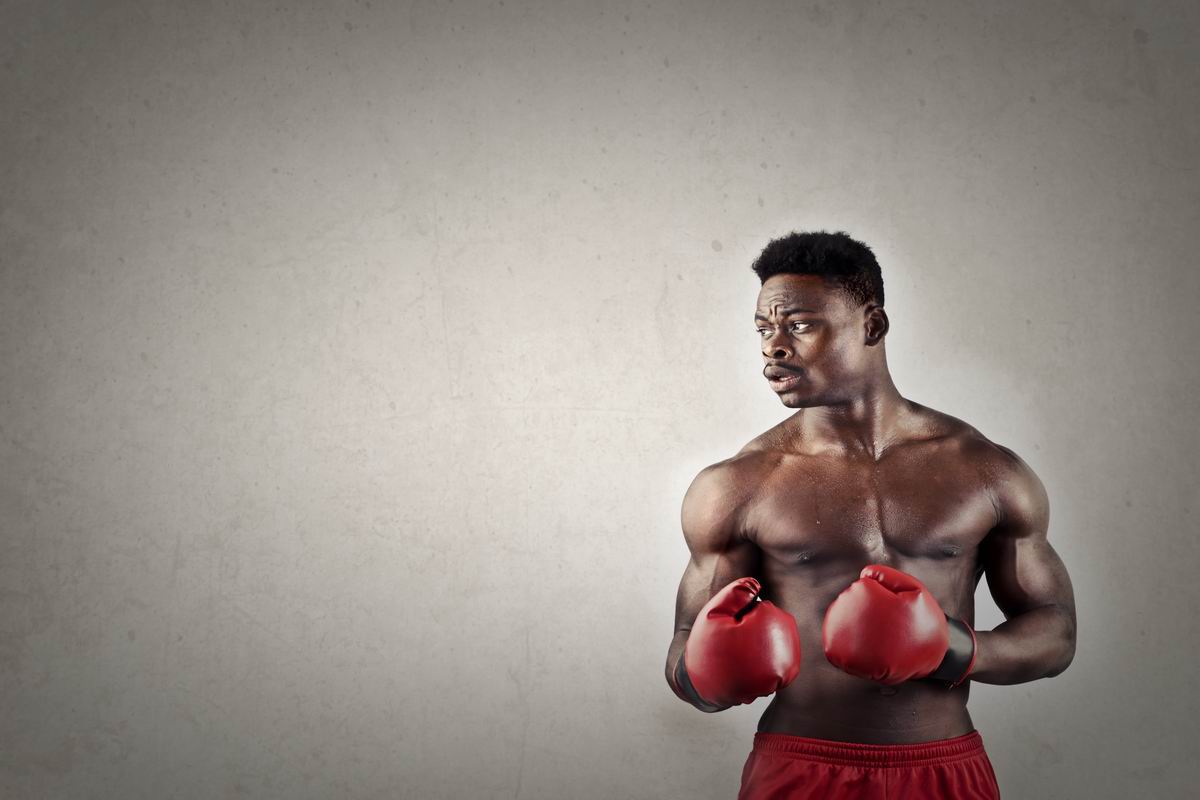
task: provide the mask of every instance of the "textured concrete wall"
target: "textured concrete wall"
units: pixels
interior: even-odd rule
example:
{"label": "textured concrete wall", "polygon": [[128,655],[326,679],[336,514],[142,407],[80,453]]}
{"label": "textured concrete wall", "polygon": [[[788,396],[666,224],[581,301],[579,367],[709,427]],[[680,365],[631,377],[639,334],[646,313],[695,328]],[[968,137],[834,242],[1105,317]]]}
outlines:
{"label": "textured concrete wall", "polygon": [[[1198,399],[1198,9],[1190,2],[408,3],[4,3],[0,31],[0,796],[29,798],[731,798],[762,704],[707,717],[676,701],[660,676],[685,549],[678,527],[679,500],[692,476],[786,414],[758,374],[750,260],[770,237],[797,228],[845,229],[873,245],[885,269],[895,379],[904,395],[963,418],[1023,455],[1045,480],[1054,504],[1051,537],[1071,570],[1079,604],[1079,654],[1064,676],[1018,687],[977,686],[970,704],[1008,798],[1178,797],[1199,779],[1200,710],[1190,676],[1200,647],[1197,506]],[[981,625],[1001,620],[981,588]]]}

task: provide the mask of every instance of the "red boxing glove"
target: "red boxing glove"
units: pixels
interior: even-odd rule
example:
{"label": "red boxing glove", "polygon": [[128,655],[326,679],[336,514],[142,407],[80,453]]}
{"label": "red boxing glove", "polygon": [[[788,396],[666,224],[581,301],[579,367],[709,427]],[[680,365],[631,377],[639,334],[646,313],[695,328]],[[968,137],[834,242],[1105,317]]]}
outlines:
{"label": "red boxing glove", "polygon": [[733,581],[710,599],[696,619],[677,667],[677,682],[703,710],[718,710],[732,705],[748,703],[758,697],[770,695],[792,682],[799,673],[801,656],[799,635],[795,619],[791,614],[760,598],[761,586],[757,580],[747,577]]}
{"label": "red boxing glove", "polygon": [[974,662],[975,634],[965,623],[947,616],[929,590],[913,576],[884,565],[869,565],[862,570],[859,579],[843,590],[827,609],[822,630],[824,650],[829,661],[847,673],[889,685],[926,677],[950,681],[953,688],[966,679]]}

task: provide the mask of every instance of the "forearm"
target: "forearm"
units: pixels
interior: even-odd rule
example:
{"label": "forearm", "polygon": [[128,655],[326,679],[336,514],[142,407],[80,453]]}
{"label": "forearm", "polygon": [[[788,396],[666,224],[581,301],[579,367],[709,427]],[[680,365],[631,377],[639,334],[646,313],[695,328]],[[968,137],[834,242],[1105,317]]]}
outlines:
{"label": "forearm", "polygon": [[970,681],[1001,685],[1016,684],[1058,675],[1067,668],[1073,658],[1075,647],[1075,625],[1071,614],[1058,606],[1051,605],[1041,607],[1013,617],[991,631],[976,631],[977,642],[974,667],[970,674]]}

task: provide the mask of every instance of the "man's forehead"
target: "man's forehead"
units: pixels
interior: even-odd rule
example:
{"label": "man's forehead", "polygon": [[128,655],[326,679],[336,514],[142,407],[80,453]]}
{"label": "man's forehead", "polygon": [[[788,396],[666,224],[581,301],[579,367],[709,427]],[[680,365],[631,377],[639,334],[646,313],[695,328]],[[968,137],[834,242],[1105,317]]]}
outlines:
{"label": "man's forehead", "polygon": [[801,308],[814,310],[825,308],[835,301],[835,297],[843,290],[836,284],[820,276],[783,274],[771,277],[763,284],[758,297],[758,310],[764,310],[791,308]]}

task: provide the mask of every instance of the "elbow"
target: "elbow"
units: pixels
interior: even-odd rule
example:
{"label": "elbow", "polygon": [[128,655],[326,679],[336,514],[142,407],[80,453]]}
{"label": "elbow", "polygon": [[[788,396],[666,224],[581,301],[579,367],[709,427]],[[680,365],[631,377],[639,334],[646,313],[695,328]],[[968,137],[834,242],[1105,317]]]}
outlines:
{"label": "elbow", "polygon": [[1061,649],[1050,670],[1046,673],[1045,677],[1055,677],[1063,673],[1070,665],[1074,658],[1076,650],[1076,643],[1074,630],[1072,626],[1072,629],[1068,635],[1064,636]]}
{"label": "elbow", "polygon": [[1073,652],[1072,652],[1059,662],[1052,667],[1043,677],[1048,678],[1056,677],[1064,672],[1070,665],[1073,659]]}

